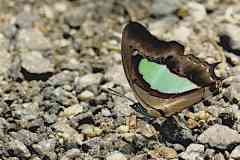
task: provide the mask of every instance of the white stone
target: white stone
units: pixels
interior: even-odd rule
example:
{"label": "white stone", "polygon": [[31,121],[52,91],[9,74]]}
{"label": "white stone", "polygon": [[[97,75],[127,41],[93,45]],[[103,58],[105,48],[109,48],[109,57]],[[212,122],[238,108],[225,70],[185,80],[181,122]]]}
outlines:
{"label": "white stone", "polygon": [[115,152],[109,153],[111,154],[107,156],[106,159],[107,160],[127,160],[126,156],[122,153],[118,151],[113,151]]}

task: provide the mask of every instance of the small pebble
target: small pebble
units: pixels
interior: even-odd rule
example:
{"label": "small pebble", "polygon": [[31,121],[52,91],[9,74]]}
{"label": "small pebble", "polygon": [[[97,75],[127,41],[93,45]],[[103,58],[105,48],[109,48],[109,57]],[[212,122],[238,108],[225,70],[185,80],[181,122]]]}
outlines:
{"label": "small pebble", "polygon": [[54,66],[51,62],[50,59],[43,57],[42,53],[37,51],[33,51],[31,52],[27,52],[21,53],[22,66],[27,72],[31,73],[40,74],[44,73],[53,72],[54,70]]}
{"label": "small pebble", "polygon": [[33,144],[32,146],[35,151],[39,154],[44,156],[48,156],[51,160],[54,160],[58,157],[55,156],[57,156],[55,152],[54,154],[54,150],[56,146],[56,141],[57,143],[56,139],[47,139],[49,140],[44,140],[40,142],[37,144]]}
{"label": "small pebble", "polygon": [[41,135],[39,135],[30,131],[25,129],[22,129],[16,132],[10,132],[10,135],[14,138],[24,143],[24,144],[29,146],[30,145],[34,143],[36,143],[40,141],[41,141],[42,138]]}
{"label": "small pebble", "polygon": [[101,111],[103,116],[105,117],[109,117],[113,115],[112,114],[110,110],[106,108],[103,108]]}
{"label": "small pebble", "polygon": [[79,134],[78,131],[73,128],[68,124],[67,124],[61,120],[62,121],[60,121],[56,123],[55,123],[53,127],[55,128],[57,133],[59,136],[59,137],[63,138],[63,140],[69,143],[73,143],[82,144],[82,142],[84,139],[84,138],[83,134]]}
{"label": "small pebble", "polygon": [[174,149],[167,147],[162,146],[162,147],[157,148],[154,150],[150,151],[150,155],[155,158],[160,158],[173,159],[177,157],[177,153]]}
{"label": "small pebble", "polygon": [[31,154],[27,147],[21,142],[17,140],[10,140],[12,141],[8,142],[9,148],[10,149],[12,150],[14,155],[20,158],[21,157],[25,158],[29,158],[31,155]]}
{"label": "small pebble", "polygon": [[151,10],[152,14],[157,15],[157,16],[170,14],[177,10],[179,6],[179,1],[177,0],[170,0],[172,1],[166,0],[154,0],[152,5]]}
{"label": "small pebble", "polygon": [[222,153],[218,153],[214,156],[214,160],[225,160],[225,158],[223,154]]}
{"label": "small pebble", "polygon": [[127,160],[127,157],[122,153],[118,151],[115,151],[111,153],[106,157],[106,160]]}
{"label": "small pebble", "polygon": [[47,82],[49,84],[55,87],[62,86],[69,83],[74,81],[74,77],[78,74],[74,72],[71,72],[66,70],[64,71],[63,71],[52,76],[52,78],[51,76]]}
{"label": "small pebble", "polygon": [[229,146],[228,145],[239,143],[240,143],[240,134],[236,131],[226,126],[221,125],[217,124],[214,124],[216,125],[210,127],[206,130],[198,137],[198,141],[201,143],[206,144],[207,142],[210,146],[219,148],[220,149],[225,149]]}
{"label": "small pebble", "polygon": [[125,133],[129,132],[129,127],[126,125],[123,125],[119,126],[116,130],[120,133]]}
{"label": "small pebble", "polygon": [[222,29],[224,34],[225,34],[231,38],[231,42],[230,42],[232,46],[229,47],[232,47],[234,49],[240,49],[240,38],[236,35],[239,35],[240,33],[240,29],[237,25],[229,23],[228,23],[224,25],[223,24],[223,29]]}
{"label": "small pebble", "polygon": [[201,4],[196,2],[190,2],[187,4],[188,10],[188,11],[190,15],[194,20],[195,21],[200,21],[204,19],[207,15],[206,10],[204,6],[204,5]]}
{"label": "small pebble", "polygon": [[185,160],[194,160],[198,159],[199,160],[204,160],[204,155],[203,157],[204,150],[204,146],[200,144],[190,144],[187,148],[185,152],[180,153],[179,157],[180,155],[180,159],[181,158]]}
{"label": "small pebble", "polygon": [[[26,49],[42,51],[51,49],[52,47],[50,40],[46,38],[43,34],[43,33],[36,29],[22,29],[21,31],[20,29],[17,39],[17,47],[20,49],[26,50]],[[35,62],[39,62],[35,60],[36,61],[32,61],[31,63]]]}
{"label": "small pebble", "polygon": [[16,23],[20,28],[32,28],[34,23],[38,21],[39,19],[40,18],[36,15],[34,15],[34,13],[28,11],[24,11],[17,15],[16,20],[15,24]]}
{"label": "small pebble", "polygon": [[146,136],[148,138],[153,137],[155,134],[157,137],[157,133],[158,134],[156,130],[153,126],[149,124],[144,121],[139,120],[138,122],[137,120],[137,127],[136,132],[143,135],[144,136]]}
{"label": "small pebble", "polygon": [[69,107],[64,109],[64,111],[60,113],[60,116],[63,116],[68,118],[74,116],[83,112],[84,111],[84,107],[79,104],[74,104],[76,105],[73,105]]}
{"label": "small pebble", "polygon": [[65,152],[63,156],[60,160],[68,160],[80,157],[81,155],[81,153],[79,149],[74,148],[72,149],[71,149]]}
{"label": "small pebble", "polygon": [[84,6],[80,6],[82,7],[77,7],[68,11],[69,12],[64,12],[66,13],[64,18],[66,23],[67,24],[72,27],[76,28],[81,26],[84,21],[86,14],[87,12],[88,14],[88,9],[90,9]]}
{"label": "small pebble", "polygon": [[75,82],[76,90],[81,90],[86,87],[94,85],[96,85],[100,84],[101,80],[102,82],[103,75],[100,73],[89,73],[91,74],[87,74],[83,76],[79,77],[76,78],[74,84]]}
{"label": "small pebble", "polygon": [[210,158],[210,157],[214,157],[215,151],[214,149],[208,149],[210,148],[206,149],[205,154],[206,156]]}
{"label": "small pebble", "polygon": [[85,124],[83,125],[82,125],[78,128],[81,130],[81,134],[82,133],[89,137],[94,137],[98,136],[102,134],[103,130],[99,128],[92,125]]}
{"label": "small pebble", "polygon": [[238,146],[234,148],[230,155],[230,157],[237,160],[240,159],[240,145],[238,145]]}
{"label": "small pebble", "polygon": [[115,84],[119,84],[123,86],[125,89],[129,90],[130,88],[129,86],[126,78],[125,75],[122,65],[112,65],[114,66],[110,66],[107,70],[104,76],[104,77],[106,80],[114,82]]}
{"label": "small pebble", "polygon": [[62,2],[57,2],[54,4],[54,8],[57,10],[55,11],[62,12],[66,11],[67,7],[66,3]]}
{"label": "small pebble", "polygon": [[82,92],[81,92],[79,96],[78,94],[78,98],[82,101],[86,101],[94,98],[94,93],[90,92],[92,91],[86,90]]}
{"label": "small pebble", "polygon": [[6,76],[11,66],[12,56],[10,53],[5,50],[1,50],[0,53],[0,58],[1,56],[0,61],[0,75],[4,75]]}

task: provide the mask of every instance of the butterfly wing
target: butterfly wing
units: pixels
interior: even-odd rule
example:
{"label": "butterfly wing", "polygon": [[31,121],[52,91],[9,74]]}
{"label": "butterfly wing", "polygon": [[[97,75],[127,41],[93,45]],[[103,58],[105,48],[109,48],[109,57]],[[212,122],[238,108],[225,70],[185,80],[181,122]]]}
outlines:
{"label": "butterfly wing", "polygon": [[[219,88],[218,87],[221,83],[221,79],[217,77],[214,73],[214,65],[211,65],[200,59],[192,55],[184,55],[184,46],[174,41],[167,42],[158,39],[149,32],[145,27],[138,23],[134,22],[130,22],[124,29],[123,32],[121,49],[122,59],[123,64],[125,73],[130,85],[134,92],[137,99],[150,114],[157,117],[164,115],[165,116],[170,116],[200,101],[204,98],[210,95]],[[142,57],[143,58],[149,59],[166,65],[172,73],[188,79],[195,83],[200,87],[182,93],[170,94],[162,93],[159,91],[151,88],[148,83],[144,80],[138,69],[139,61]]]}

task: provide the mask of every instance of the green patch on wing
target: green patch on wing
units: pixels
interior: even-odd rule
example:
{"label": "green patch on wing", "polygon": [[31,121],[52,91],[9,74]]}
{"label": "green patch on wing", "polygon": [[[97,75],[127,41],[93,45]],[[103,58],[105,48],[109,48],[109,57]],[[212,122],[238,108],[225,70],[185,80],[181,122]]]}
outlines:
{"label": "green patch on wing", "polygon": [[160,64],[149,61],[146,59],[142,59],[139,64],[138,69],[139,69],[139,73],[142,75],[144,80],[150,85],[152,89],[156,90],[162,93],[175,94],[181,93],[192,90],[193,89],[199,88],[199,87],[188,79],[183,77],[178,76],[178,75],[171,72],[169,70],[165,65]]}

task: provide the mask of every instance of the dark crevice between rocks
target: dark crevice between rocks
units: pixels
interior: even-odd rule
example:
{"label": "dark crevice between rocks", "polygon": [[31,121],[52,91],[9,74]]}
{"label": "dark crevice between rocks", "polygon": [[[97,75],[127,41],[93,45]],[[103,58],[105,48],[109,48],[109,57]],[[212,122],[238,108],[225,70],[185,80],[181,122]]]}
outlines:
{"label": "dark crevice between rocks", "polygon": [[86,144],[82,144],[81,146],[81,150],[85,153],[86,153],[92,148]]}
{"label": "dark crevice between rocks", "polygon": [[222,120],[222,124],[227,126],[231,128],[233,128],[234,124],[237,119],[233,113],[220,113],[218,117]]}
{"label": "dark crevice between rocks", "polygon": [[221,148],[213,146],[210,146],[208,143],[207,148],[215,149],[213,150],[215,150],[215,154],[219,153],[223,153],[221,154],[225,155],[224,152],[225,154],[227,150],[230,154],[232,152],[235,147],[239,145],[238,143],[233,143],[231,144],[230,144],[225,147]]}
{"label": "dark crevice between rocks", "polygon": [[157,124],[152,124],[156,130],[160,131],[161,135],[160,135],[163,142],[166,141],[164,142],[174,143],[178,143],[186,147],[187,146],[194,141],[193,138],[191,130],[187,130],[183,128],[180,127],[182,126],[178,126],[178,125],[174,118],[169,118],[163,122],[164,123],[160,125],[156,123]]}
{"label": "dark crevice between rocks", "polygon": [[62,150],[67,151],[73,149],[77,149],[81,147],[79,144],[73,143],[65,143],[62,147],[59,143],[56,148],[60,149],[64,149]]}
{"label": "dark crevice between rocks", "polygon": [[217,44],[223,47],[223,49],[234,54],[238,56],[240,56],[240,50],[238,49],[236,49],[232,48],[232,41],[231,37],[225,34],[221,34],[223,35],[219,35],[220,40],[221,41]]}
{"label": "dark crevice between rocks", "polygon": [[29,81],[33,80],[42,81],[47,81],[53,74],[52,72],[48,72],[39,74],[34,73],[30,73],[26,70],[23,68],[21,68],[21,72],[23,75],[25,80]]}

